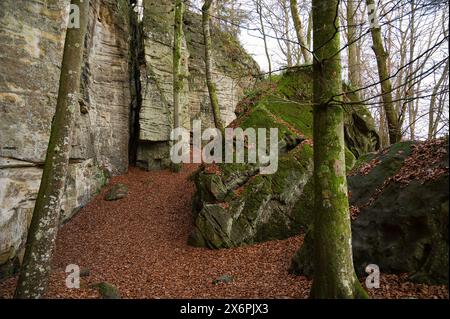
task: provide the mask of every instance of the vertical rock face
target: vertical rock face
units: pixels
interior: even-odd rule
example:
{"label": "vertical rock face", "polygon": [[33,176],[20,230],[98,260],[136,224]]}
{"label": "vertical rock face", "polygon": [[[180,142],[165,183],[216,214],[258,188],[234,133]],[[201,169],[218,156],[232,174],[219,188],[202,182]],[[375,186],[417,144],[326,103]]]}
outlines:
{"label": "vertical rock face", "polygon": [[129,8],[126,0],[97,0],[91,2],[89,25],[89,31],[86,39],[85,64],[82,77],[83,91],[83,100],[80,106],[80,115],[75,134],[72,147],[73,157],[84,159],[95,158],[98,163],[114,174],[124,173],[128,168],[129,114],[130,97],[129,64]]}
{"label": "vertical rock face", "polygon": [[[138,164],[147,169],[156,169],[166,166],[170,163],[169,156],[169,149],[170,131],[173,125],[173,80],[172,69],[173,23],[167,23],[174,20],[173,0],[145,0],[143,28],[144,34],[143,44],[145,58],[140,69],[141,76],[142,100],[139,122],[140,126],[140,141],[138,149]],[[182,71],[186,76],[183,89],[180,121],[185,129],[190,129],[193,119],[201,119],[203,127],[214,127],[213,120],[205,76],[204,45],[201,22],[201,15],[186,11],[184,17],[184,32],[182,56]],[[255,61],[249,56],[232,36],[213,28],[212,32],[213,40],[213,76],[217,86],[217,91],[222,118],[227,125],[235,119],[234,110],[244,91],[254,83],[252,75],[257,74],[259,70]]]}
{"label": "vertical rock face", "polygon": [[[254,83],[254,76],[259,73],[259,68],[254,60],[245,51],[233,36],[227,33],[221,31],[216,28],[212,28],[213,70],[213,79],[216,84],[218,97],[222,119],[225,125],[229,124],[236,118],[235,109],[238,102],[242,99],[245,90],[251,87]],[[204,41],[202,33],[201,16],[191,12],[187,12],[185,16],[185,24],[187,45],[190,54],[189,65],[189,114],[191,119],[202,119],[202,127],[214,127],[214,124],[206,81],[204,56],[205,52]]]}
{"label": "vertical rock face", "polygon": [[59,73],[62,56],[64,40],[64,34],[63,21],[66,15],[65,10],[66,1],[41,2],[19,1],[6,0],[0,3],[0,37],[2,45],[0,69],[2,76],[0,84],[1,117],[0,122],[0,156],[18,159],[34,163],[43,162],[49,137],[49,129],[55,106],[58,87]]}
{"label": "vertical rock face", "polygon": [[[39,186],[57,95],[64,42],[65,26],[69,12],[69,0],[25,1],[3,0],[0,4],[0,39],[2,46],[0,69],[0,157],[0,266],[0,275],[20,252],[23,246]],[[86,204],[106,182],[109,175],[125,172],[128,167],[128,118],[130,98],[128,63],[128,5],[126,0],[91,0],[88,35],[85,42],[85,61],[81,80],[82,91],[74,125],[69,173],[62,208],[62,220],[69,219],[75,209]]]}
{"label": "vertical rock face", "polygon": [[[99,191],[111,174],[120,174],[128,170],[129,156],[148,169],[164,167],[169,163],[169,139],[173,121],[173,80],[172,76],[173,0],[146,0],[142,34],[136,21],[130,21],[129,0],[90,0],[88,30],[85,42],[84,62],[81,78],[80,106],[76,113],[73,131],[69,171],[62,206],[62,221],[67,220]],[[12,269],[11,265],[17,265],[21,254],[39,186],[57,97],[66,25],[69,14],[69,0],[0,0],[0,40],[2,44],[0,58],[0,279]],[[192,118],[202,119],[205,126],[211,125],[212,119],[204,72],[204,51],[200,15],[186,12],[182,68],[186,77],[181,98],[181,124],[189,129]],[[231,37],[216,30],[213,34],[215,46],[214,56],[215,68],[214,76],[217,83],[222,115],[227,124],[234,119],[234,109],[245,88],[254,83],[249,75],[259,72],[256,64]]]}
{"label": "vertical rock face", "polygon": [[[173,5],[171,0],[147,0],[143,3],[145,8],[143,29],[144,35],[144,43],[145,65],[141,69],[142,93],[142,103],[140,115],[140,139],[144,141],[158,142],[169,140],[173,119],[173,66],[172,53],[174,32],[173,27],[174,14]],[[188,89],[188,84],[185,79],[184,90],[181,92],[180,121],[184,126],[189,124],[186,108]],[[186,43],[184,39],[183,42],[181,72],[187,76],[188,70],[187,66],[189,53],[186,49]]]}
{"label": "vertical rock face", "polygon": [[[139,122],[140,129],[139,136],[140,141],[138,149],[137,160],[139,165],[147,169],[156,169],[167,166],[169,162],[169,148],[170,132],[173,125],[173,41],[174,33],[173,26],[174,14],[172,0],[144,0],[143,36],[143,48],[144,62],[140,67],[142,104],[140,109]],[[183,43],[181,67],[181,73],[186,75],[180,100],[180,123],[185,127],[189,127],[189,118],[187,113],[188,85],[187,79],[189,54],[186,48],[185,37]]]}

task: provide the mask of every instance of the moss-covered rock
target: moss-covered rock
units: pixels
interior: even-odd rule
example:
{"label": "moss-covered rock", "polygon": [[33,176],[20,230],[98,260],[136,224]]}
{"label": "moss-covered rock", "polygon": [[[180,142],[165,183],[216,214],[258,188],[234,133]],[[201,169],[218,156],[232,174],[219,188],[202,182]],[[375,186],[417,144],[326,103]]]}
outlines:
{"label": "moss-covered rock", "polygon": [[91,285],[91,288],[98,290],[103,300],[104,299],[121,299],[118,289],[113,285],[107,282],[102,282],[95,284]]}
{"label": "moss-covered rock", "polygon": [[115,185],[109,190],[108,190],[104,197],[105,200],[107,201],[111,201],[118,200],[124,198],[128,195],[128,187],[125,185],[120,183]]}
{"label": "moss-covered rock", "polygon": [[[375,122],[369,111],[359,100],[358,96],[354,93],[347,93],[344,99],[350,103],[344,105],[345,116],[344,117],[344,133],[347,147],[357,158],[363,155],[378,149],[380,148],[380,139],[376,129]],[[345,83],[343,88],[344,92],[352,91]]]}
{"label": "moss-covered rock", "polygon": [[[293,152],[280,158],[278,170],[274,175],[260,175],[257,169],[253,166],[248,165],[246,170],[230,172],[230,170],[222,169],[220,175],[213,174],[202,171],[198,172],[196,178],[196,184],[198,188],[196,203],[197,212],[195,223],[196,227],[189,240],[190,244],[197,246],[207,246],[211,248],[221,248],[237,246],[246,243],[251,243],[270,239],[283,238],[297,234],[303,225],[300,219],[302,215],[294,213],[293,208],[305,185],[311,177],[312,167],[312,153],[310,145],[299,145],[295,157]],[[227,165],[219,165],[220,169]]]}
{"label": "moss-covered rock", "polygon": [[18,273],[18,272],[20,268],[20,262],[18,257],[16,256],[11,260],[7,260],[7,261],[0,264],[0,281],[13,276]]}
{"label": "moss-covered rock", "polygon": [[[413,281],[436,284],[448,284],[449,250],[448,236],[449,186],[448,163],[448,142],[438,141],[435,148],[432,143],[427,152],[417,153],[418,145],[427,148],[427,144],[408,142],[398,143],[376,154],[370,154],[358,162],[348,178],[351,205],[357,208],[358,212],[352,223],[352,239],[354,263],[357,274],[362,275],[367,264],[377,264],[383,273],[408,273]],[[310,276],[314,273],[311,259],[313,239],[310,231],[305,238],[304,245],[294,254],[291,269],[294,273]]]}
{"label": "moss-covered rock", "polygon": [[[311,103],[312,87],[311,68],[294,68],[282,76],[278,76],[275,83],[268,85],[263,83],[264,91],[249,92],[249,98],[243,100],[249,104],[242,106],[240,115],[230,126],[245,128],[278,128],[279,148],[278,170],[273,175],[260,175],[257,164],[215,164],[214,170],[205,166],[197,172],[194,178],[197,188],[194,203],[195,228],[189,239],[190,244],[196,246],[206,246],[212,248],[225,248],[274,239],[281,239],[298,234],[309,227],[311,220],[313,193],[312,173],[313,168],[312,127],[312,108]],[[349,171],[355,165],[356,157],[365,150],[374,151],[376,145],[366,145],[364,149],[356,147],[357,153],[346,148],[346,166]]]}

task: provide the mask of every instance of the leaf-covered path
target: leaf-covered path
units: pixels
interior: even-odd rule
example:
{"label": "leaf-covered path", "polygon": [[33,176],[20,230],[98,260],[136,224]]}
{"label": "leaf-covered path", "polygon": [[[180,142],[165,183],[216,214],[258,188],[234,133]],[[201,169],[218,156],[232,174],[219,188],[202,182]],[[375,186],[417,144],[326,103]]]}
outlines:
{"label": "leaf-covered path", "polygon": [[[165,171],[148,172],[132,167],[127,174],[113,178],[108,186],[85,207],[60,229],[53,264],[53,273],[47,298],[99,298],[98,292],[88,286],[100,282],[109,282],[117,287],[122,298],[307,298],[310,286],[309,279],[288,274],[291,257],[302,242],[301,236],[281,241],[274,241],[232,249],[214,250],[190,247],[186,242],[193,225],[191,203],[195,187],[188,177],[196,170],[196,165],[185,165],[180,173]],[[382,276],[382,288],[370,292],[373,297],[409,297],[448,298],[447,287],[418,285],[411,284],[396,276]],[[78,264],[82,270],[89,270],[89,274],[81,278],[81,289],[69,289],[65,287],[66,266],[70,264]],[[116,201],[107,201],[103,199],[105,192],[118,182],[128,186],[130,192],[126,198]],[[0,283],[0,298],[11,298],[14,290],[15,277]],[[224,275],[230,275],[234,280],[229,283],[212,284],[214,280]]]}

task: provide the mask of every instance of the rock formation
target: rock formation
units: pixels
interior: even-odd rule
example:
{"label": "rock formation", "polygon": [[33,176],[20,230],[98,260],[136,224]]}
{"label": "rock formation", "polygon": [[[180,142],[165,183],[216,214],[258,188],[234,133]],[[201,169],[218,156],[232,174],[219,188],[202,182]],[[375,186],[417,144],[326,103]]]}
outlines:
{"label": "rock formation", "polygon": [[[281,239],[298,234],[308,226],[312,209],[312,174],[313,166],[312,139],[311,89],[312,81],[310,68],[301,67],[292,69],[281,77],[275,84],[265,86],[245,99],[240,108],[241,114],[231,126],[238,126],[244,129],[251,127],[277,127],[279,131],[279,159],[277,172],[272,175],[260,175],[256,165],[239,164],[207,165],[197,173],[194,179],[198,188],[194,201],[195,228],[189,239],[189,243],[195,246],[206,246],[212,248],[225,248],[274,239]],[[354,165],[355,156],[378,149],[378,138],[371,115],[362,104],[352,106],[346,105],[346,142],[349,147],[346,151],[346,163],[348,170]],[[355,120],[359,121],[358,126],[352,125]]]}
{"label": "rock formation", "polygon": [[[172,71],[172,0],[145,0],[145,20],[140,24],[137,14],[133,13],[127,0],[91,0],[81,85],[80,107],[77,111],[73,133],[69,172],[62,209],[62,222],[68,219],[104,186],[111,175],[121,174],[127,171],[130,158],[132,163],[148,169],[164,167],[168,160],[168,142],[171,125]],[[19,262],[40,181],[56,99],[66,23],[69,13],[69,0],[21,1],[5,0],[0,2],[0,38],[3,46],[0,67],[0,176],[0,277],[9,273]],[[248,75],[259,73],[256,64],[234,39],[213,29],[213,35],[216,42],[214,60],[223,115],[228,123],[234,119],[234,108],[246,88],[253,84],[253,78]],[[183,96],[184,110],[183,125],[188,129],[192,118],[201,118],[207,126],[211,115],[203,71],[203,47],[200,30],[201,16],[188,12],[185,21],[186,25],[184,58],[184,67],[186,74],[186,90]]]}
{"label": "rock formation", "polygon": [[[358,274],[363,276],[365,267],[369,264],[377,264],[383,273],[408,273],[413,281],[438,284],[448,284],[448,203],[449,199],[448,182],[448,138],[424,143],[403,142],[396,144],[378,153],[364,156],[349,175],[348,179],[352,217],[352,237],[354,264]],[[312,246],[312,238],[308,232],[304,244],[293,257],[292,269],[295,273],[310,276],[314,273],[310,257]]]}
{"label": "rock formation", "polygon": [[[137,164],[145,169],[157,169],[169,166],[169,143],[173,119],[172,82],[172,58],[173,26],[167,22],[173,19],[173,5],[171,0],[145,0],[144,7],[143,33],[142,37],[143,45],[142,60],[140,64],[140,74],[142,102],[140,109],[139,124],[140,128]],[[228,34],[213,27],[212,33],[213,41],[213,61],[214,69],[213,76],[217,86],[217,91],[222,118],[227,125],[235,118],[234,109],[246,90],[254,84],[254,75],[259,74],[259,68],[253,59],[247,54],[236,40]],[[182,56],[182,70],[185,75],[185,82],[183,87],[180,123],[189,130],[193,119],[201,119],[203,127],[214,127],[205,76],[204,45],[200,15],[187,11],[184,18],[185,22]]]}
{"label": "rock formation", "polygon": [[[40,181],[57,94],[65,30],[64,22],[68,17],[68,1],[50,1],[36,2],[7,0],[0,3],[0,37],[3,44],[2,54],[0,90],[1,109],[0,128],[0,265],[13,263],[14,258],[21,254]],[[128,118],[130,99],[128,60],[128,5],[126,0],[91,0],[88,34],[85,43],[85,63],[82,76],[82,94],[73,132],[69,173],[62,209],[62,219],[67,220],[77,208],[86,204],[106,182],[110,174],[124,173],[128,167]]]}

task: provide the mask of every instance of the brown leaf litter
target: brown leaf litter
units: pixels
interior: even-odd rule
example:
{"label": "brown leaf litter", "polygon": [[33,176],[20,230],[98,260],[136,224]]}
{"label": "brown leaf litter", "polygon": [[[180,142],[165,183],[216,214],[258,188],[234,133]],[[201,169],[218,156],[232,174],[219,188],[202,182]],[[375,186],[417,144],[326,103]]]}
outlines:
{"label": "brown leaf litter", "polygon": [[[54,256],[48,298],[100,298],[99,292],[90,285],[101,282],[108,282],[117,287],[122,298],[308,298],[311,281],[302,276],[296,276],[288,273],[292,255],[303,242],[303,236],[298,236],[283,240],[277,240],[230,249],[214,250],[190,247],[186,243],[193,226],[192,208],[191,204],[195,186],[188,178],[198,166],[194,164],[184,165],[181,173],[174,173],[167,170],[147,172],[132,167],[126,175],[113,177],[109,185],[65,225],[59,231],[56,251]],[[448,288],[444,286],[428,286],[409,283],[404,276],[382,275],[382,288],[372,289],[368,293],[375,298],[448,298]],[[81,289],[66,289],[65,282],[66,276],[65,269],[68,264],[78,264],[88,274],[81,278]],[[102,199],[106,191],[119,182],[128,186],[129,192],[127,197],[117,201],[109,202]],[[0,283],[0,298],[12,298],[17,278],[11,278]],[[229,276],[233,278],[232,282],[215,285],[213,280],[222,276]]]}

